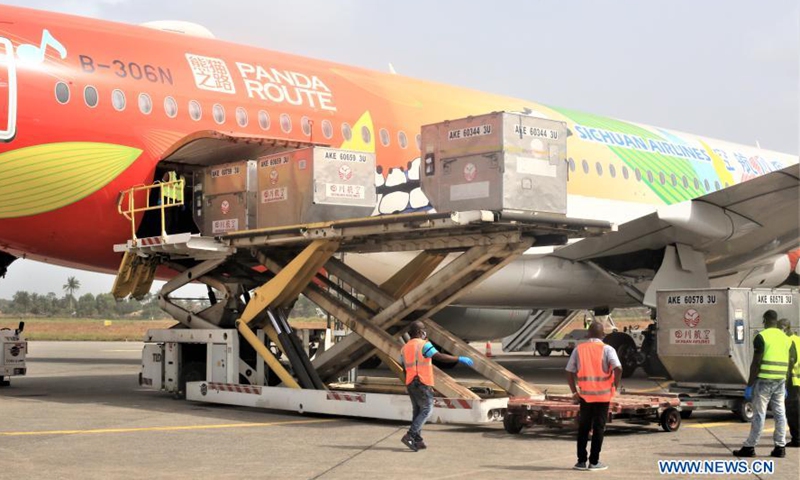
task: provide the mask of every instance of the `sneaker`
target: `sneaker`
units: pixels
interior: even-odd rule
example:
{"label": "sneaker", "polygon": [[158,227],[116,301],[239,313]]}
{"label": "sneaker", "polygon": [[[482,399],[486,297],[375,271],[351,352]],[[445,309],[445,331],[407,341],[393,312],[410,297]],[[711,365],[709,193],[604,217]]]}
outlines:
{"label": "sneaker", "polygon": [[406,434],[402,437],[401,442],[414,452],[418,452],[418,448],[413,438],[408,434]]}
{"label": "sneaker", "polygon": [[588,468],[589,471],[596,471],[607,470],[609,466],[601,462],[599,462],[595,464],[590,464]]}
{"label": "sneaker", "polygon": [[423,440],[419,440],[415,442],[415,444],[418,450],[422,450],[427,448],[427,446]]}
{"label": "sneaker", "polygon": [[738,450],[733,451],[733,455],[737,457],[743,458],[747,458],[756,457],[756,453],[754,447],[743,446]]}
{"label": "sneaker", "polygon": [[786,456],[785,447],[775,446],[771,453],[770,454],[771,457],[779,458],[783,458]]}
{"label": "sneaker", "polygon": [[584,471],[587,470],[587,462],[577,462],[573,467],[574,470],[580,470]]}

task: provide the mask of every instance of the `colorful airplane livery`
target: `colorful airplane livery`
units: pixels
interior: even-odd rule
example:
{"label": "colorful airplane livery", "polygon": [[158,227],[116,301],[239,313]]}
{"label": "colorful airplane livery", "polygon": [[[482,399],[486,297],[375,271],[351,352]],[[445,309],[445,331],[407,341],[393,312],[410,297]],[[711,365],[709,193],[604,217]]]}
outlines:
{"label": "colorful airplane livery", "polygon": [[[516,262],[521,276],[484,283],[472,298],[482,305],[543,307],[591,306],[632,303],[621,287],[583,263],[589,260],[617,276],[648,266],[651,282],[660,266],[641,259],[643,252],[655,251],[659,260],[672,245],[684,258],[688,250],[702,254],[708,279],[726,278],[732,286],[768,278],[767,286],[778,286],[797,273],[797,199],[763,197],[767,208],[795,208],[794,223],[746,216],[725,202],[734,198],[754,199],[754,194],[737,188],[777,175],[790,182],[783,194],[797,189],[797,157],[776,152],[487,93],[224,42],[216,39],[3,5],[0,9],[0,212],[0,275],[14,258],[21,257],[89,270],[116,272],[120,259],[111,247],[130,238],[130,225],[115,210],[119,193],[135,185],[152,183],[164,174],[158,163],[187,137],[221,132],[234,137],[279,139],[375,153],[377,159],[378,215],[431,208],[419,187],[420,125],[495,111],[515,111],[568,123],[569,216],[628,222],[606,240],[580,242]],[[639,235],[625,226],[651,218]],[[564,292],[552,295],[560,280],[571,283]],[[505,291],[519,294],[495,295],[501,283]]]}

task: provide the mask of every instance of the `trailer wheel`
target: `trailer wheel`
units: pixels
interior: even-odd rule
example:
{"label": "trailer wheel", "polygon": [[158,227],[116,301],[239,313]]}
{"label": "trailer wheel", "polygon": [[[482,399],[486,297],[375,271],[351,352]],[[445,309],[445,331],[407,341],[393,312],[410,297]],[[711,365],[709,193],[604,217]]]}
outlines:
{"label": "trailer wheel", "polygon": [[551,349],[549,345],[549,344],[542,342],[538,342],[535,346],[536,352],[541,356],[546,357],[550,355],[551,353]]}
{"label": "trailer wheel", "polygon": [[755,414],[753,403],[749,401],[742,399],[737,402],[737,406],[732,412],[739,417],[740,421],[747,423],[751,423]]}
{"label": "trailer wheel", "polygon": [[519,434],[522,430],[524,426],[523,423],[522,418],[518,415],[507,412],[503,420],[504,429],[510,434]]}
{"label": "trailer wheel", "polygon": [[633,374],[638,366],[636,345],[632,337],[625,333],[621,332],[613,332],[605,336],[604,342],[615,349],[622,365],[622,378],[628,378]]}
{"label": "trailer wheel", "polygon": [[663,411],[660,417],[660,424],[663,430],[667,432],[672,432],[676,431],[680,428],[681,422],[681,417],[680,412],[676,409],[671,407]]}

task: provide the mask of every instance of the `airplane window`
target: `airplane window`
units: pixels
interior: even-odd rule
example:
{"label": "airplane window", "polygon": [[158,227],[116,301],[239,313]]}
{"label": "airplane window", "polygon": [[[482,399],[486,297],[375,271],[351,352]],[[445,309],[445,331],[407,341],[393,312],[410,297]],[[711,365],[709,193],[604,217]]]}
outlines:
{"label": "airplane window", "polygon": [[235,113],[237,124],[241,127],[246,127],[249,122],[248,114],[246,110],[242,107],[237,107]]}
{"label": "airplane window", "polygon": [[70,93],[69,88],[66,83],[62,82],[58,82],[56,85],[55,92],[56,98],[59,103],[64,104],[68,103],[70,97]]}
{"label": "airplane window", "polygon": [[670,183],[671,181],[672,183],[673,188],[674,186],[678,185],[678,177],[676,177],[674,173],[672,174],[670,174],[669,179]]}
{"label": "airplane window", "polygon": [[300,119],[300,128],[302,128],[304,134],[308,137],[312,136],[311,135],[311,121],[308,117],[304,117]]}
{"label": "airplane window", "polygon": [[190,117],[191,118],[196,121],[200,120],[202,116],[202,108],[200,104],[195,100],[191,100],[188,106]]}
{"label": "airplane window", "polygon": [[639,168],[636,168],[635,171],[635,176],[637,181],[641,181],[642,179],[642,177],[641,172]]}
{"label": "airplane window", "polygon": [[225,123],[225,111],[223,106],[219,104],[213,104],[212,111],[213,117],[216,123],[221,124]]}
{"label": "airplane window", "polygon": [[576,167],[575,162],[573,158],[569,158],[568,160],[569,168],[571,172],[575,172]]}
{"label": "airplane window", "polygon": [[694,188],[699,190],[700,188],[700,184],[697,178],[693,178]]}
{"label": "airplane window", "polygon": [[707,178],[704,182],[705,191],[710,191],[710,186],[708,181]]}
{"label": "airplane window", "polygon": [[152,101],[149,95],[145,93],[140,93],[138,97],[138,105],[141,113],[148,115],[152,112]]}
{"label": "airplane window", "polygon": [[683,177],[682,175],[682,179],[683,187],[686,189],[690,188],[689,187],[689,185],[687,177],[684,175]]}
{"label": "airplane window", "polygon": [[629,179],[629,172],[627,166],[623,166],[622,169],[622,174],[624,179],[627,180]]}
{"label": "airplane window", "polygon": [[651,171],[647,169],[646,173],[648,181],[648,182],[653,183],[654,181],[654,177]]}
{"label": "airplane window", "polygon": [[585,174],[588,174],[589,170],[589,166],[587,161],[585,160],[586,159],[582,160],[582,169]]}
{"label": "airplane window", "polygon": [[98,103],[98,93],[95,87],[91,86],[86,86],[84,89],[84,98],[86,105],[92,108],[96,107]]}
{"label": "airplane window", "polygon": [[346,141],[350,141],[352,137],[352,132],[351,128],[349,124],[345,122],[346,123],[343,123],[341,128],[343,137]]}
{"label": "airplane window", "polygon": [[419,150],[421,150],[421,135],[419,134],[417,134],[415,138],[418,151]]}
{"label": "airplane window", "polygon": [[124,94],[125,93],[118,89],[112,90],[112,105],[115,110],[120,111],[124,110],[126,105],[126,99]]}
{"label": "airplane window", "polygon": [[267,130],[270,128],[270,118],[269,114],[265,111],[261,109],[258,113],[258,117],[260,129]]}
{"label": "airplane window", "polygon": [[598,176],[602,176],[603,174],[603,170],[602,165],[598,162],[596,162],[596,169]]}
{"label": "airplane window", "polygon": [[164,100],[164,106],[165,112],[168,117],[172,118],[176,117],[177,113],[177,104],[173,97],[167,96]]}
{"label": "airplane window", "polygon": [[381,141],[382,146],[389,146],[390,142],[390,136],[388,131],[384,128],[382,128],[379,133]]}
{"label": "airplane window", "polygon": [[659,180],[662,185],[664,185],[666,181],[666,178],[664,173],[663,172],[659,172]]}
{"label": "airplane window", "polygon": [[326,119],[322,121],[322,130],[324,137],[328,139],[332,138],[333,134],[333,128],[332,123],[328,120]]}
{"label": "airplane window", "polygon": [[721,190],[720,189],[721,187],[719,181],[715,181],[714,183],[715,187],[715,191]]}
{"label": "airplane window", "polygon": [[288,114],[285,114],[285,113],[280,115],[280,123],[282,131],[286,133],[290,133],[292,129],[292,124],[291,119]]}
{"label": "airplane window", "polygon": [[399,132],[398,133],[398,142],[400,146],[402,149],[406,149],[408,145],[408,140],[405,132],[401,131]]}
{"label": "airplane window", "polygon": [[369,144],[370,143],[372,139],[371,134],[372,134],[369,128],[365,125],[361,127],[361,131],[362,139],[365,143]]}
{"label": "airplane window", "polygon": [[609,164],[609,173],[612,178],[615,178],[616,176],[616,170],[613,164]]}

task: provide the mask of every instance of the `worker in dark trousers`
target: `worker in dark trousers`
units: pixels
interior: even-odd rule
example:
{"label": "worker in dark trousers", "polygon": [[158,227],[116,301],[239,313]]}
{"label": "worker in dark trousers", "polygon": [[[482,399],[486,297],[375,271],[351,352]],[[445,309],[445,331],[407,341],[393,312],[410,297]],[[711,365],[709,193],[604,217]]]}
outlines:
{"label": "worker in dark trousers", "polygon": [[763,315],[764,329],[753,340],[754,357],[751,363],[748,383],[745,392],[745,400],[751,400],[755,411],[749,435],[740,449],[732,452],[739,458],[756,457],[755,448],[762,432],[768,404],[771,408],[775,423],[773,438],[774,447],[770,455],[777,458],[785,457],[785,432],[786,428],[785,405],[786,380],[790,362],[790,350],[791,342],[787,336],[778,326],[777,312],[768,309]]}
{"label": "worker in dark trousers", "polygon": [[[574,398],[580,403],[579,422],[577,445],[577,462],[573,468],[577,470],[604,470],[609,468],[599,460],[603,440],[605,426],[608,416],[610,402],[620,385],[622,374],[622,367],[614,348],[601,341],[605,334],[603,325],[596,321],[589,324],[588,341],[579,344],[572,353],[566,367],[569,386]],[[590,431],[592,432],[591,449],[587,459],[586,449],[589,439]]]}
{"label": "worker in dark trousers", "polygon": [[406,387],[412,403],[413,415],[412,423],[408,431],[401,439],[402,443],[414,452],[427,447],[421,435],[422,427],[432,413],[434,396],[433,391],[434,380],[432,360],[450,363],[461,363],[471,367],[474,363],[471,358],[464,356],[457,357],[441,353],[427,340],[427,334],[424,323],[415,320],[411,325],[409,331],[410,340],[405,344],[401,351],[400,362],[404,369]]}
{"label": "worker in dark trousers", "polygon": [[[790,366],[786,381],[787,389],[787,393],[785,401],[786,409],[787,421],[791,437],[791,441],[786,443],[786,447],[800,448],[800,337],[794,332],[792,332],[790,322],[786,319],[779,319],[779,326],[786,334],[792,343],[790,352]],[[791,362],[792,358],[795,362]]]}

